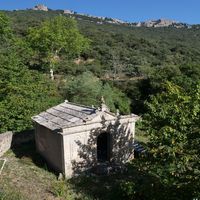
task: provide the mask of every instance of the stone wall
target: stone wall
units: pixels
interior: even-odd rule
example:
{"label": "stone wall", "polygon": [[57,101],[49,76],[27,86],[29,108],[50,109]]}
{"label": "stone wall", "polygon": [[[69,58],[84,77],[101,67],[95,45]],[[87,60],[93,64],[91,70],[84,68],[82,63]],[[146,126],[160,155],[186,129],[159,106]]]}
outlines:
{"label": "stone wall", "polygon": [[7,133],[0,134],[0,157],[7,151],[10,149],[12,143],[13,133],[11,132],[5,132]]}
{"label": "stone wall", "polygon": [[19,133],[7,132],[0,134],[0,157],[7,151],[11,148],[22,144],[25,143],[29,142],[34,141],[34,130],[29,130]]}
{"label": "stone wall", "polygon": [[62,172],[64,171],[63,156],[63,142],[62,140],[63,136],[50,130],[45,127],[38,124],[36,124],[35,127],[36,128],[35,132],[35,136],[36,148],[37,150],[45,159],[51,168],[58,172]]}
{"label": "stone wall", "polygon": [[28,130],[18,133],[14,133],[13,136],[12,141],[12,145],[10,146],[14,147],[22,144],[25,143],[29,142],[34,141],[35,137],[34,139],[34,130]]}
{"label": "stone wall", "polygon": [[[134,142],[135,122],[133,121],[129,122],[129,121],[117,120],[113,122],[106,122],[105,124],[101,123],[97,123],[74,127],[70,129],[71,128],[64,129],[63,140],[64,151],[65,171],[65,177],[69,178],[82,172],[83,171],[95,166],[98,162],[97,153],[97,139],[100,134],[105,132],[110,134],[110,139],[108,142],[108,151],[110,151],[109,155],[109,159],[112,163],[119,164],[123,164],[134,158],[134,151],[133,146]],[[67,130],[68,131],[71,131],[72,134],[67,134]]]}

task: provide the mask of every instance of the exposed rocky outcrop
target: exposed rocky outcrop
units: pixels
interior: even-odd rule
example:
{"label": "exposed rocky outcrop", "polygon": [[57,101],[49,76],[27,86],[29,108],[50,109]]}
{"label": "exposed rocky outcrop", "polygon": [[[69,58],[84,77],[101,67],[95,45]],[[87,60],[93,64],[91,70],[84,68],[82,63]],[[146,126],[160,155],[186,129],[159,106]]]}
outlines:
{"label": "exposed rocky outcrop", "polygon": [[64,10],[64,14],[75,14],[75,12],[71,10]]}
{"label": "exposed rocky outcrop", "polygon": [[177,23],[177,22],[172,20],[158,19],[159,20],[155,20],[144,22],[144,25],[147,27],[167,27]]}
{"label": "exposed rocky outcrop", "polygon": [[[64,13],[62,14],[71,15],[69,16],[74,15],[75,18],[79,20],[85,20],[85,18],[86,16],[86,20],[90,21],[91,22],[96,23],[101,25],[106,23],[111,24],[122,25],[136,27],[143,27],[156,28],[165,27],[184,28],[191,28],[191,26],[185,23],[181,23],[173,20],[165,19],[152,20],[141,22],[127,22],[119,19],[113,18],[104,17],[96,16],[88,14],[80,13],[74,12],[76,11],[66,9],[66,10],[61,11]],[[38,5],[37,5],[32,9],[35,10],[47,11],[49,10],[47,6],[40,4]]]}
{"label": "exposed rocky outcrop", "polygon": [[186,24],[177,22],[177,21],[165,19],[160,19],[156,20],[151,20],[144,22],[140,22],[135,25],[138,27],[156,27],[154,28],[159,27],[171,27],[182,28],[187,26]]}
{"label": "exposed rocky outcrop", "polygon": [[111,19],[107,21],[108,23],[117,24],[126,24],[126,22],[122,20],[113,18],[109,18]]}
{"label": "exposed rocky outcrop", "polygon": [[33,9],[34,10],[47,11],[48,11],[48,7],[42,4],[38,4],[40,5],[36,5]]}

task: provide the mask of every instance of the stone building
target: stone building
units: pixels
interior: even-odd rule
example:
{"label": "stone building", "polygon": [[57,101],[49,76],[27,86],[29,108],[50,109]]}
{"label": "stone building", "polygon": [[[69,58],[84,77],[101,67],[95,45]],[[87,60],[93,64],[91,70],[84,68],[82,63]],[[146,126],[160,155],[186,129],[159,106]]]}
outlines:
{"label": "stone building", "polygon": [[70,177],[86,169],[93,167],[99,163],[105,162],[108,163],[124,163],[133,158],[133,147],[135,128],[135,123],[139,117],[133,114],[129,115],[119,115],[119,113],[111,113],[103,101],[101,108],[89,107],[72,103],[67,101],[49,109],[32,118],[35,123],[35,138],[37,150],[56,171],[65,174],[66,177]]}

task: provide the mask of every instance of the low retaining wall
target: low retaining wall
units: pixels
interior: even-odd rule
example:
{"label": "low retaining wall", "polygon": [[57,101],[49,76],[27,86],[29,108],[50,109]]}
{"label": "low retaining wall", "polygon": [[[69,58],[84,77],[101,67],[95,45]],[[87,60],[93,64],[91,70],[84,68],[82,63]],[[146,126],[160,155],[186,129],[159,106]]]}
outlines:
{"label": "low retaining wall", "polygon": [[34,141],[35,137],[34,139],[34,130],[28,130],[18,133],[14,133],[13,135],[11,148],[12,147],[14,147],[22,144],[25,143],[32,141]]}
{"label": "low retaining wall", "polygon": [[13,133],[11,132],[5,132],[7,133],[0,134],[0,157],[7,151],[11,148],[12,141],[13,135]]}
{"label": "low retaining wall", "polygon": [[11,148],[23,144],[21,143],[26,143],[32,141],[34,141],[34,130],[29,130],[31,131],[26,131],[19,133],[7,132],[0,134],[0,157],[7,151]]}

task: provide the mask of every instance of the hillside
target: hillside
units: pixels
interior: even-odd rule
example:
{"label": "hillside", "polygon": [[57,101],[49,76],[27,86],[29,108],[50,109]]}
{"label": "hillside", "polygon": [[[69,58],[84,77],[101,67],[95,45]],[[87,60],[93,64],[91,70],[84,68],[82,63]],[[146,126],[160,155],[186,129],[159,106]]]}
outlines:
{"label": "hillside", "polygon": [[[142,116],[136,126],[136,135],[135,139],[139,139],[145,150],[143,154],[138,153],[138,157],[126,165],[122,173],[116,172],[106,176],[97,176],[93,174],[88,174],[68,180],[57,180],[56,175],[49,171],[46,162],[35,152],[35,143],[29,143],[13,147],[4,157],[7,161],[0,178],[0,199],[120,199],[137,200],[146,199],[181,200],[200,199],[200,160],[199,156],[200,126],[200,32],[199,25],[189,26],[185,24],[164,20],[154,20],[136,25],[105,17],[100,18],[71,11],[52,10],[40,5],[32,10],[6,11],[0,12],[0,134],[7,131],[12,131],[21,137],[20,133],[34,128],[31,117],[65,100],[87,106],[101,107],[101,98],[103,97],[111,112],[116,113],[120,120],[121,115],[133,113]],[[118,133],[114,128],[111,134],[113,138],[108,140],[113,144],[112,139],[118,140],[114,136]],[[97,147],[88,139],[89,149]],[[123,132],[122,138],[127,144],[129,140]],[[131,150],[135,150],[135,147],[130,146]],[[116,124],[123,128],[123,124]]]}
{"label": "hillside", "polygon": [[[38,27],[43,21],[54,18],[55,16],[62,15],[75,18],[78,23],[78,27],[83,35],[91,41],[90,49],[84,52],[77,60],[71,61],[64,56],[60,57],[60,61],[57,66],[55,71],[56,75],[63,77],[69,75],[76,76],[86,71],[90,71],[105,82],[105,80],[110,81],[110,84],[116,86],[127,95],[131,100],[131,106],[132,112],[141,113],[145,112],[143,104],[150,94],[160,91],[160,83],[167,80],[172,81],[188,89],[195,81],[199,79],[200,73],[200,30],[198,25],[195,25],[190,28],[184,27],[180,28],[172,27],[135,27],[127,24],[99,23],[99,20],[107,21],[107,18],[100,19],[98,18],[75,13],[71,14],[63,14],[64,10],[51,10],[47,11],[29,10],[21,10],[17,11],[3,11],[10,17],[15,34],[24,39],[26,38],[30,27]],[[30,65],[29,68],[41,71],[41,65]],[[30,59],[29,63],[33,63]],[[63,81],[58,81],[59,83]]]}
{"label": "hillside", "polygon": [[[138,76],[145,75],[144,72],[147,68],[151,68],[156,66],[173,65],[183,65],[187,63],[199,63],[200,49],[200,31],[197,25],[189,29],[184,27],[182,28],[167,27],[157,28],[135,27],[124,24],[111,24],[107,23],[99,24],[97,18],[76,14],[71,15],[77,20],[81,32],[92,41],[91,50],[83,55],[85,59],[90,58],[95,60],[93,64],[93,71],[103,74],[113,74],[113,71],[117,71],[116,73],[120,75],[123,74],[130,76]],[[12,19],[14,30],[22,36],[26,35],[28,27],[33,27],[39,25],[42,21],[64,13],[61,10],[44,12],[45,11],[24,10],[26,11],[21,11],[5,12]],[[116,67],[113,67],[113,63],[116,63]]]}

